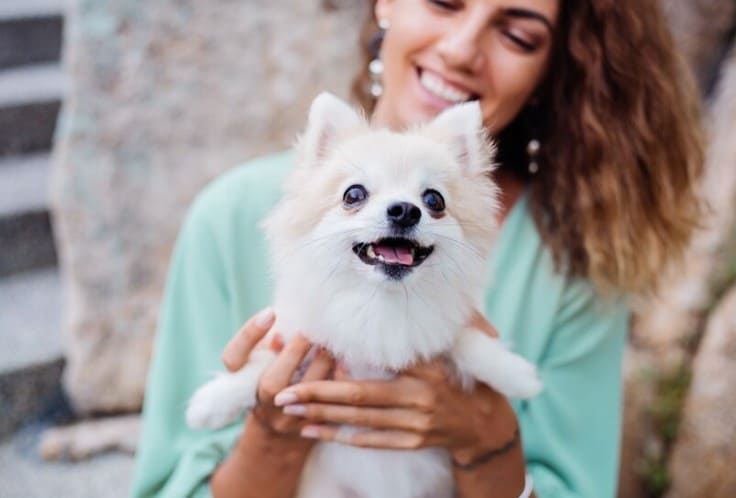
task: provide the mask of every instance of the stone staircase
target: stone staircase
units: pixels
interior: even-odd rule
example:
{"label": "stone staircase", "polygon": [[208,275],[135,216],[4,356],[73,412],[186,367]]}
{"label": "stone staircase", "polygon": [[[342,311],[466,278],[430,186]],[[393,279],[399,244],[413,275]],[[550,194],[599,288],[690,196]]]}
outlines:
{"label": "stone staircase", "polygon": [[[57,117],[65,87],[65,79],[60,62],[62,40],[64,0],[0,0],[0,463],[0,496],[11,498],[53,496],[120,496],[131,471],[131,458],[126,456],[109,456],[86,465],[41,464],[34,450],[40,431],[49,424],[67,421],[72,417],[59,382],[63,366],[61,333],[62,307],[61,286],[50,220],[48,195],[50,168],[50,155]],[[120,485],[104,494],[103,482],[111,478]],[[13,481],[17,485],[14,491],[5,485]]]}
{"label": "stone staircase", "polygon": [[[59,61],[62,35],[62,5],[60,0],[3,0],[0,4],[0,248],[0,398],[0,439],[34,417],[57,388],[62,349],[60,336],[61,314],[60,286],[48,208],[48,182],[53,134],[64,88],[64,79]],[[23,379],[21,386],[10,380]]]}

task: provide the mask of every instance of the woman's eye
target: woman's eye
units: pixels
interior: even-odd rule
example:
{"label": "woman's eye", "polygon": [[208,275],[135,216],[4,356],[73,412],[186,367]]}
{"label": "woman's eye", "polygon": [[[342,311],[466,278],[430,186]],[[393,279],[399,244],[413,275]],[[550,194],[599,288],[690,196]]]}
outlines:
{"label": "woman's eye", "polygon": [[504,35],[513,43],[526,52],[533,52],[537,48],[535,44],[528,41],[516,35],[512,32],[508,31],[504,31]]}
{"label": "woman's eye", "polygon": [[349,207],[353,207],[365,201],[368,197],[368,193],[366,189],[361,185],[351,185],[345,192],[343,196],[343,202],[344,206]]}
{"label": "woman's eye", "polygon": [[444,211],[445,207],[445,202],[443,196],[438,192],[434,190],[430,189],[425,191],[422,197],[424,204],[431,210],[435,212],[440,212]]}
{"label": "woman's eye", "polygon": [[456,7],[454,3],[449,1],[443,0],[429,0],[429,4],[430,3],[444,10],[454,10]]}

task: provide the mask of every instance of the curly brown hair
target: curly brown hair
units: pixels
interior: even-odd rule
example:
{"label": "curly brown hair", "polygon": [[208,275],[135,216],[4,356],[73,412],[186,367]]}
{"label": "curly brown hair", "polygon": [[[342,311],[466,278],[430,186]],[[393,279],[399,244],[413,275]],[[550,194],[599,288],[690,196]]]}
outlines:
{"label": "curly brown hair", "polygon": [[[671,264],[681,259],[691,235],[703,217],[705,207],[697,194],[704,161],[700,103],[693,79],[676,49],[658,1],[633,0],[573,0],[560,2],[559,25],[549,67],[554,68],[554,74],[549,73],[539,87],[539,104],[525,109],[497,136],[500,167],[513,172],[528,184],[530,206],[538,230],[552,254],[558,269],[572,276],[589,279],[600,291],[633,294],[653,292],[659,280]],[[370,112],[374,103],[367,91],[367,60],[371,57],[368,41],[378,31],[372,15],[368,15],[362,31],[365,64],[353,83],[353,97]],[[539,173],[529,176],[525,148],[530,136],[530,121],[543,145],[538,161]]]}

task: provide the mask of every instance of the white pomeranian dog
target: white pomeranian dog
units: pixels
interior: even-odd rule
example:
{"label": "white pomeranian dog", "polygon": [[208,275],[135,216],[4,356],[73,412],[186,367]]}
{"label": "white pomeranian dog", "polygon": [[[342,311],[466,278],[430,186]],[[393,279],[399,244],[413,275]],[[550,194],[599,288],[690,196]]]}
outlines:
{"label": "white pomeranian dog", "polygon": [[[466,325],[474,311],[480,309],[483,290],[488,283],[488,258],[497,235],[498,189],[490,178],[494,150],[485,136],[479,104],[473,101],[450,108],[429,123],[402,133],[371,127],[362,115],[331,94],[320,94],[312,104],[307,129],[299,141],[297,163],[286,180],[283,199],[265,221],[275,279],[274,306],[278,322],[272,327],[288,339],[299,332],[343,362],[354,379],[384,379],[417,362],[443,356],[453,364],[464,387],[471,387],[475,381],[485,383],[508,397],[530,398],[542,390],[534,366],[507,349],[499,340]],[[303,472],[297,496],[301,498],[342,498],[346,493],[363,498],[450,498],[455,494],[448,452],[438,447],[411,451],[369,449],[322,442],[314,446]],[[190,401],[186,419],[192,428],[218,428],[231,422],[245,409],[255,406],[259,376],[276,355],[268,350],[256,350],[241,371],[221,375],[199,389]]]}

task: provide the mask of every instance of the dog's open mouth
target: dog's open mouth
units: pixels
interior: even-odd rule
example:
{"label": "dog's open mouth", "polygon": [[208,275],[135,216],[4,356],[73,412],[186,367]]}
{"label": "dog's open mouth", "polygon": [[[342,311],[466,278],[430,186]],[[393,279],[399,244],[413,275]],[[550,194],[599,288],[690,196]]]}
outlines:
{"label": "dog's open mouth", "polygon": [[434,246],[425,247],[410,239],[395,237],[383,238],[371,243],[356,243],[353,247],[353,251],[365,264],[374,265],[381,264],[389,267],[400,268],[409,268],[418,266],[433,252]]}

